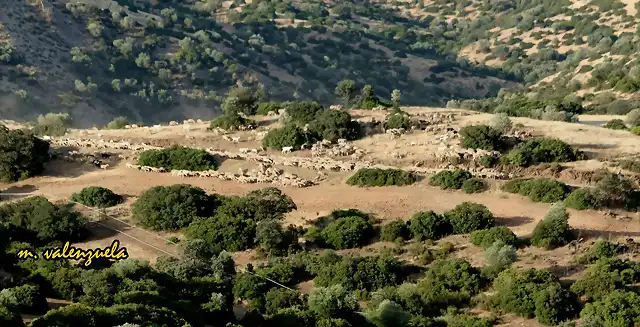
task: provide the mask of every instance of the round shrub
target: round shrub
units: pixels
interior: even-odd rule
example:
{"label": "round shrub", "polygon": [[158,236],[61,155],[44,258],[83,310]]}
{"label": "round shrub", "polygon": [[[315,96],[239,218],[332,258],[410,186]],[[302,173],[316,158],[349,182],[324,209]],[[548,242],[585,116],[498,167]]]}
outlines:
{"label": "round shrub", "polygon": [[371,224],[366,220],[360,217],[347,217],[334,221],[322,230],[322,235],[326,243],[335,249],[359,248],[365,245],[372,235],[373,228]]}
{"label": "round shrub", "polygon": [[412,184],[416,182],[417,178],[413,173],[398,169],[363,168],[359,170],[347,180],[347,185],[362,186],[403,186]]}
{"label": "round shrub", "polygon": [[504,226],[495,226],[488,229],[484,229],[475,231],[471,233],[471,238],[472,244],[486,249],[493,245],[496,241],[500,241],[507,245],[515,246],[517,242],[517,237],[508,227]]}
{"label": "round shrub", "polygon": [[462,185],[462,189],[465,193],[470,194],[475,193],[479,193],[483,192],[487,189],[488,185],[487,184],[484,180],[476,178],[470,178],[472,179],[465,180]]}
{"label": "round shrub", "polygon": [[204,219],[199,219],[196,215],[190,220],[194,221],[186,229],[185,234],[190,240],[201,239],[205,241],[208,246],[208,250],[214,253],[218,253],[222,251],[234,252],[247,250],[255,245],[256,230],[257,226],[255,221],[240,215],[236,216],[232,216],[225,214],[217,214],[216,216]]}
{"label": "round shrub", "polygon": [[0,159],[0,180],[7,182],[13,182],[40,174],[44,169],[44,164],[50,159],[49,154],[49,143],[38,138],[26,131],[22,130],[10,130],[0,123]]}
{"label": "round shrub", "polygon": [[443,189],[460,189],[465,181],[472,178],[472,174],[468,171],[460,169],[457,169],[452,171],[444,170],[446,171],[441,171],[430,177],[429,184],[433,186],[438,186]]}
{"label": "round shrub", "polygon": [[138,160],[138,165],[162,168],[169,170],[182,170],[199,171],[212,170],[216,169],[216,161],[215,157],[204,150],[200,149],[196,149],[180,146],[171,146],[173,147],[157,150],[146,150],[141,153]]}
{"label": "round shrub", "polygon": [[478,160],[478,164],[482,166],[482,167],[489,168],[493,167],[497,162],[498,164],[498,158],[495,157],[491,155],[482,155]]}
{"label": "round shrub", "polygon": [[640,135],[640,126],[635,126],[631,128],[631,130],[632,134],[636,135]]}
{"label": "round shrub", "polygon": [[392,112],[386,119],[383,125],[384,129],[398,129],[402,128],[407,130],[411,128],[412,124],[411,120],[407,114],[403,112]]}
{"label": "round shrub", "polygon": [[318,111],[315,119],[309,123],[308,130],[312,137],[319,140],[327,140],[335,142],[339,139],[356,140],[360,135],[360,130],[358,122],[352,120],[351,116],[347,111],[329,110]]}
{"label": "round shrub", "polygon": [[609,121],[602,127],[615,130],[626,130],[627,128],[623,120],[618,119],[614,119]]}
{"label": "round shrub", "polygon": [[290,121],[302,125],[307,124],[312,122],[316,118],[318,113],[325,110],[318,102],[308,101],[296,101],[288,103],[286,107],[286,114]]}
{"label": "round shrub", "polygon": [[253,121],[242,116],[236,112],[228,112],[221,115],[217,117],[210,122],[210,129],[219,128],[230,131],[234,130],[238,130],[240,127],[254,124]]}
{"label": "round shrub", "polygon": [[504,148],[504,144],[501,132],[487,125],[470,125],[462,128],[459,132],[461,139],[461,146],[465,148],[482,149],[491,151],[495,150],[498,151]]}
{"label": "round shrub", "polygon": [[91,207],[105,208],[117,205],[123,201],[123,197],[104,187],[92,186],[83,188],[80,192],[72,194],[72,200]]}
{"label": "round shrub", "polygon": [[569,214],[568,214],[564,205],[561,201],[552,206],[546,216],[535,227],[532,234],[531,243],[536,246],[547,249],[551,249],[565,245],[575,238],[575,237],[568,223]]}
{"label": "round shrub", "polygon": [[456,234],[464,234],[483,229],[492,227],[495,223],[495,218],[485,205],[469,202],[463,202],[455,207],[454,209],[445,213],[445,217],[449,220],[453,228],[453,232]]}
{"label": "round shrub", "polygon": [[520,144],[512,151],[502,158],[503,163],[521,166],[528,166],[541,163],[562,162],[569,162],[577,160],[579,157],[579,152],[575,150],[568,144],[560,140],[548,138],[536,138]]}
{"label": "round shrub", "polygon": [[414,215],[410,221],[409,228],[413,237],[419,240],[426,240],[424,239],[436,240],[453,233],[453,228],[447,218],[432,211],[428,211],[426,212],[419,212]]}
{"label": "round shrub", "polygon": [[301,128],[294,124],[287,124],[280,128],[270,130],[265,136],[262,141],[263,146],[267,148],[271,148],[280,150],[284,147],[293,147],[293,150],[297,150],[304,144],[308,141],[305,134]]}
{"label": "round shrub", "polygon": [[155,230],[174,231],[186,227],[194,221],[205,217],[209,217],[213,214],[216,202],[200,188],[182,184],[167,186],[159,186],[153,187],[143,192],[132,207],[132,215],[135,220],[144,226]]}
{"label": "round shrub", "polygon": [[127,118],[123,116],[121,116],[116,118],[107,124],[106,127],[108,129],[124,129],[126,125],[130,124],[129,123]]}
{"label": "round shrub", "polygon": [[590,188],[581,188],[573,191],[568,195],[564,201],[565,205],[569,208],[580,210],[595,210],[600,208],[601,204],[595,190]]}
{"label": "round shrub", "polygon": [[398,239],[402,239],[404,240],[409,238],[409,231],[407,227],[407,224],[400,220],[396,220],[389,223],[383,226],[381,232],[380,237],[382,241],[392,242]]}

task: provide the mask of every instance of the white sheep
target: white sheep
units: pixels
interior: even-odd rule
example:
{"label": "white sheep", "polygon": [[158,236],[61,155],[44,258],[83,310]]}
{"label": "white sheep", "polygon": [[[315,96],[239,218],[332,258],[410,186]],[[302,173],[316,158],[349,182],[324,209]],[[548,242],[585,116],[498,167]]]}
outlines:
{"label": "white sheep", "polygon": [[240,137],[231,137],[232,142],[234,143],[238,143],[240,141]]}
{"label": "white sheep", "polygon": [[100,164],[100,169],[107,169],[110,165],[108,164]]}
{"label": "white sheep", "polygon": [[185,131],[189,131],[191,126],[190,124],[185,124],[184,123],[183,128]]}
{"label": "white sheep", "polygon": [[247,148],[241,148],[240,147],[239,152],[243,154],[247,154],[249,151],[249,149]]}
{"label": "white sheep", "polygon": [[289,147],[282,147],[282,151],[283,155],[285,153],[291,153],[293,149],[293,147],[291,146],[287,146]]}

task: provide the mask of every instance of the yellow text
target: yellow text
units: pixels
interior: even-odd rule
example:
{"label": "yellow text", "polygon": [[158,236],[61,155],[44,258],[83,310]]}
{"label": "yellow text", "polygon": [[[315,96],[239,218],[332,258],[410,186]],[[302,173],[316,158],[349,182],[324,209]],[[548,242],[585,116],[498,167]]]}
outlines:
{"label": "yellow text", "polygon": [[46,260],[52,260],[69,259],[76,260],[85,259],[84,265],[87,266],[91,265],[92,260],[101,258],[119,260],[127,259],[129,256],[126,248],[124,247],[120,248],[120,243],[118,240],[114,240],[110,246],[100,249],[101,248],[89,249],[84,249],[76,248],[70,245],[70,242],[66,242],[63,247],[45,249],[43,256]]}

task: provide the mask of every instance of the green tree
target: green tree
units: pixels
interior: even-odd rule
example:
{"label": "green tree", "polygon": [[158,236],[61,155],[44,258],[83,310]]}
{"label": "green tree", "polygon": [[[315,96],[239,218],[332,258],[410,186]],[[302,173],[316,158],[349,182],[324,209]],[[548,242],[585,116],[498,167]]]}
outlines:
{"label": "green tree", "polygon": [[357,91],[355,82],[352,80],[341,80],[337,85],[333,93],[339,98],[343,100],[345,106],[349,106],[353,104]]}
{"label": "green tree", "polygon": [[453,228],[449,220],[444,216],[431,211],[419,212],[412,217],[409,223],[409,228],[414,238],[421,240],[429,239],[432,240],[436,240],[453,233]]}
{"label": "green tree", "polygon": [[49,159],[49,143],[33,136],[29,132],[22,130],[10,130],[3,125],[0,125],[0,180],[11,182],[35,176],[41,173],[44,169],[44,165]]}
{"label": "green tree", "polygon": [[458,234],[463,234],[470,233],[474,231],[489,228],[495,224],[495,218],[485,205],[469,202],[463,202],[455,207],[454,209],[445,213],[445,217],[450,221],[453,228],[453,233]]}
{"label": "green tree", "polygon": [[564,245],[570,242],[575,237],[568,223],[569,215],[563,203],[559,202],[552,206],[546,216],[535,226],[532,236],[531,243],[536,246],[549,249]]}
{"label": "green tree", "polygon": [[341,285],[336,285],[326,288],[322,287],[316,288],[310,293],[308,302],[309,309],[321,317],[326,318],[331,318],[348,317],[356,310],[358,306],[356,298]]}

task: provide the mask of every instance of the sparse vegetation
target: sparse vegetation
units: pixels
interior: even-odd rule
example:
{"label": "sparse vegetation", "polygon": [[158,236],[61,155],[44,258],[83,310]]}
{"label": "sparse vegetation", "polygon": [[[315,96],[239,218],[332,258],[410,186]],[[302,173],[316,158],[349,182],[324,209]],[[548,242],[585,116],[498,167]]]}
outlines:
{"label": "sparse vegetation", "polygon": [[626,130],[627,128],[623,120],[618,119],[614,119],[607,122],[603,127],[610,129],[617,130]]}

